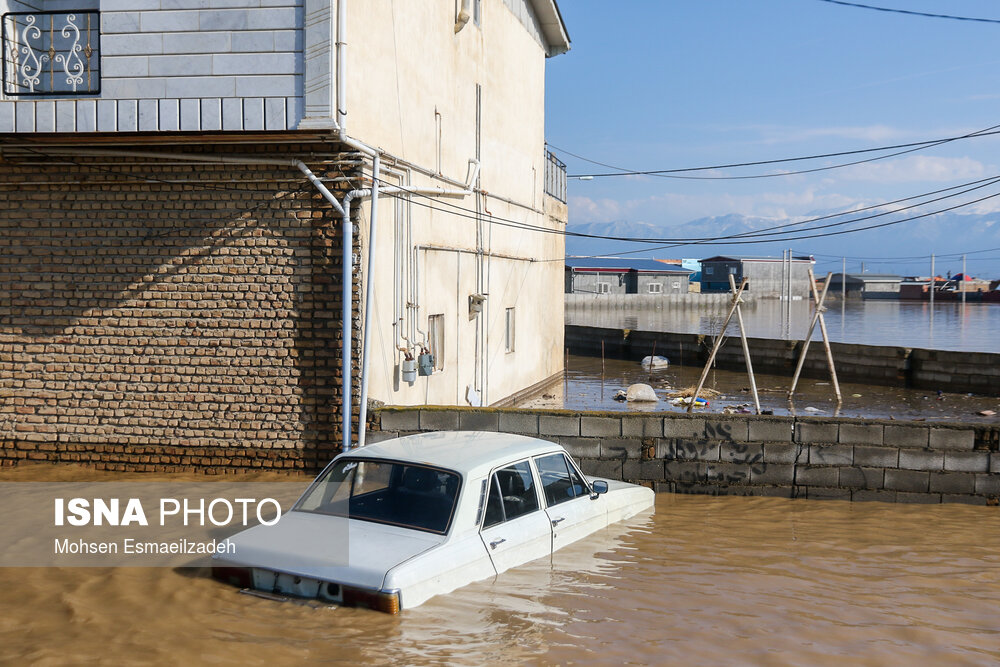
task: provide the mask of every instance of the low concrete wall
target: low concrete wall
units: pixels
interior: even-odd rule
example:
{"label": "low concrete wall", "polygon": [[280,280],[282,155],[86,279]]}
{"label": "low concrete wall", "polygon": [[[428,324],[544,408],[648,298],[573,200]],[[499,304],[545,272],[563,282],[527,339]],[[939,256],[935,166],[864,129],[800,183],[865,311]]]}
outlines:
{"label": "low concrete wall", "polygon": [[985,505],[1000,505],[1000,427],[965,424],[936,424],[832,418],[811,418],[670,414],[436,407],[387,407],[376,410],[370,442],[426,431],[455,430],[497,431],[535,436],[564,445],[588,475],[638,482],[664,492],[930,503],[957,502]]}
{"label": "low concrete wall", "polygon": [[[1000,395],[1000,354],[944,351],[837,343],[831,343],[839,379],[883,386],[904,386],[952,392]],[[566,325],[565,344],[571,353],[589,356],[600,356],[602,340],[606,356],[613,358],[639,360],[655,351],[679,365],[703,365],[708,357],[713,339],[706,335],[658,332]],[[750,337],[749,344],[754,370],[759,373],[792,376],[803,342]],[[719,368],[741,371],[746,370],[738,337],[728,337],[718,354],[716,364]],[[812,341],[802,372],[805,377],[827,378],[829,374],[822,344]]]}

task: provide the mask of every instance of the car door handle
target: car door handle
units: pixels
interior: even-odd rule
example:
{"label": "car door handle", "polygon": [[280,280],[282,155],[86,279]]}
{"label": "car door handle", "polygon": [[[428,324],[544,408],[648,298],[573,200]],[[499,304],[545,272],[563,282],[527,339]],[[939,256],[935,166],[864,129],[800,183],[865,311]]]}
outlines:
{"label": "car door handle", "polygon": [[491,549],[496,549],[497,546],[507,541],[506,540],[505,538],[501,538],[497,540],[495,540],[490,542],[490,545]]}
{"label": "car door handle", "polygon": [[557,525],[561,522],[565,520],[565,517],[562,517],[551,520],[552,527]]}

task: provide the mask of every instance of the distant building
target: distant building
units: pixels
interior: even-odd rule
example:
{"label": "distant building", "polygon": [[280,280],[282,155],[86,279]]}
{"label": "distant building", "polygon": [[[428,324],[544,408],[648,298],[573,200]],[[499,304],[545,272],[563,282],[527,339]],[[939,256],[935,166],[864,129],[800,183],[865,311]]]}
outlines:
{"label": "distant building", "polygon": [[867,273],[849,274],[834,273],[830,278],[829,294],[837,296],[842,295],[845,285],[847,298],[882,299],[899,299],[900,285],[903,279],[900,275]]}
{"label": "distant building", "polygon": [[565,292],[582,294],[686,294],[689,290],[690,270],[681,268],[679,264],[667,263],[657,260],[605,258],[567,258],[565,273]]}
{"label": "distant building", "polygon": [[810,292],[808,270],[814,265],[814,258],[807,256],[794,256],[789,264],[778,257],[730,256],[717,256],[701,260],[701,292],[726,292],[730,290],[729,275],[733,276],[738,286],[744,278],[748,279],[747,290],[757,296],[781,297],[784,288],[786,272],[790,273],[790,293],[793,298],[807,298]]}

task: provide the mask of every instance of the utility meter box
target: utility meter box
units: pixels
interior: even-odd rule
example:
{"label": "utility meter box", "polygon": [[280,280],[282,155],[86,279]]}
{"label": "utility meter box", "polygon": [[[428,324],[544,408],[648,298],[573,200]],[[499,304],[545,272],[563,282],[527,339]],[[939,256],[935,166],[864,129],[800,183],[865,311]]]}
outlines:
{"label": "utility meter box", "polygon": [[412,359],[404,359],[401,364],[401,375],[403,381],[411,384],[416,381],[417,373],[417,361]]}
{"label": "utility meter box", "polygon": [[429,376],[433,374],[434,368],[434,356],[430,353],[424,353],[419,355],[417,360],[418,366],[418,374],[421,376]]}

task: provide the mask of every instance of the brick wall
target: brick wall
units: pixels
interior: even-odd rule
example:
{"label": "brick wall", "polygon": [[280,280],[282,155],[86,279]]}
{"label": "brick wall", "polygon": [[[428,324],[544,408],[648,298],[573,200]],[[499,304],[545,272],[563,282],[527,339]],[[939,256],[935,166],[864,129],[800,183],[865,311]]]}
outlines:
{"label": "brick wall", "polygon": [[[24,151],[6,152],[0,166],[0,460],[79,461],[113,469],[156,470],[212,466],[219,470],[247,467],[316,467],[333,455],[339,438],[341,309],[340,218],[295,168],[171,163],[162,161],[106,158],[54,159]],[[291,157],[307,150],[299,146],[261,146],[237,151]],[[355,272],[353,336],[358,345],[358,276]],[[329,166],[330,175],[351,174],[352,166]]]}
{"label": "brick wall", "polygon": [[369,442],[425,431],[446,430],[502,431],[538,437],[562,444],[577,459],[586,474],[641,483],[665,492],[931,503],[953,502],[1000,505],[1000,427],[979,425],[914,423],[837,418],[811,418],[667,414],[459,408],[385,408],[378,411],[377,424],[380,432],[369,435]]}

